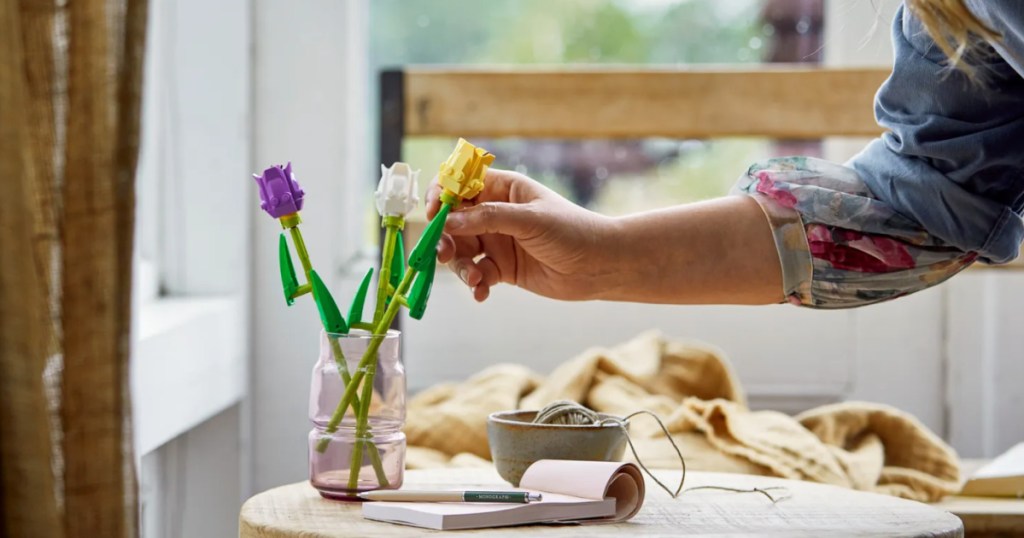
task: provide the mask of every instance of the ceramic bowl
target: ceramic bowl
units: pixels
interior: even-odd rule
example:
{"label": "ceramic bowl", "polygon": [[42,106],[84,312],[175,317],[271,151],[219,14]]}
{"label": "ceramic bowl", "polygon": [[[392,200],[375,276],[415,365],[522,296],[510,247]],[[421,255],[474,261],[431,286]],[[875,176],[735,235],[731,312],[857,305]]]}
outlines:
{"label": "ceramic bowl", "polygon": [[[537,411],[504,411],[491,414],[488,418],[488,437],[492,459],[500,476],[517,488],[524,471],[535,461],[543,459],[588,460],[599,461],[621,461],[627,442],[625,432],[617,424],[588,425],[532,424]],[[622,418],[600,413],[601,418]],[[625,425],[628,430],[628,421]]]}

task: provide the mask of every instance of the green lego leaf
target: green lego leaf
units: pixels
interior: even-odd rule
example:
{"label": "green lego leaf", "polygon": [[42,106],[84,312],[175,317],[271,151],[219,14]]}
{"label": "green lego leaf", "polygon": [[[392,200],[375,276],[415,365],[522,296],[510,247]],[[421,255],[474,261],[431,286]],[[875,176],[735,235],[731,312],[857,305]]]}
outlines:
{"label": "green lego leaf", "polygon": [[285,236],[282,232],[279,237],[279,267],[281,275],[283,289],[287,305],[291,306],[294,302],[294,297],[299,285]]}
{"label": "green lego leaf", "polygon": [[419,320],[423,317],[431,291],[435,273],[436,265],[436,254],[429,256],[426,266],[416,278],[409,296],[409,303],[410,317]]}
{"label": "green lego leaf", "polygon": [[405,269],[405,257],[403,235],[400,230],[396,236],[396,242],[390,270],[390,283],[393,288],[397,289],[399,285],[404,277]]}
{"label": "green lego leaf", "polygon": [[347,334],[349,329],[337,306],[335,301],[316,271],[311,271],[311,281],[313,294],[320,316],[324,328],[328,333],[337,334]]}
{"label": "green lego leaf", "polygon": [[447,204],[443,204],[440,210],[430,222],[425,229],[409,257],[409,266],[419,271],[423,272],[429,264],[434,263],[436,266],[436,250],[451,206]]}
{"label": "green lego leaf", "polygon": [[370,267],[364,277],[349,309],[349,322],[351,326],[362,322],[362,314],[367,293],[371,280],[374,268]]}

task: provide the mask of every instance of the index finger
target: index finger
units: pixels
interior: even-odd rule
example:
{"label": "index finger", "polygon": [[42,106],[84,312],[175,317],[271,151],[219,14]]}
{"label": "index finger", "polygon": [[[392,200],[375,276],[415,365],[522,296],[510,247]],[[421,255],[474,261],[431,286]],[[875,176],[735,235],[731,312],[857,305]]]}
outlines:
{"label": "index finger", "polygon": [[473,199],[473,203],[487,202],[491,201],[510,202],[510,198],[511,186],[514,181],[515,172],[499,169],[489,168],[485,174],[484,185],[484,189]]}
{"label": "index finger", "polygon": [[435,216],[440,209],[440,205],[439,197],[442,191],[436,176],[435,176],[426,193],[426,204],[425,206],[427,219],[430,220]]}

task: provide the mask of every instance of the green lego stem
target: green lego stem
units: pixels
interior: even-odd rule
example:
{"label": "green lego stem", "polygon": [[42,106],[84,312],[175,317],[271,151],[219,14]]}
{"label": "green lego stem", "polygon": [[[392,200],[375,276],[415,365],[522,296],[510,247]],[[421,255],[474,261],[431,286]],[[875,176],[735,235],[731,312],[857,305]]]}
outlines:
{"label": "green lego stem", "polygon": [[[382,261],[378,277],[379,284],[376,299],[376,305],[372,324],[378,323],[384,311],[392,260],[398,231],[404,223],[404,218],[384,218],[385,239],[382,251]],[[358,406],[353,396],[353,406],[356,417],[356,441],[354,445],[350,467],[348,487],[351,491],[358,487],[358,478],[363,459],[364,437],[369,444],[368,436],[370,429],[368,423],[369,405]],[[362,401],[369,402],[372,397],[372,386],[375,373],[376,361],[371,361],[363,384]],[[358,302],[360,311],[358,318],[350,311],[350,319],[355,319],[354,323],[361,322],[361,311],[365,297],[365,288],[372,271],[372,268],[361,286],[353,306]],[[371,457],[379,457],[375,448],[368,446]],[[385,476],[382,486],[388,483]],[[378,483],[383,475],[378,473]]]}
{"label": "green lego stem", "polygon": [[[362,381],[384,338],[388,329],[392,324],[402,302],[398,298],[403,296],[408,290],[417,272],[415,269],[410,269],[406,274],[395,293],[396,300],[391,301],[373,332],[371,336],[371,341],[351,378],[350,382],[346,384],[346,389],[325,429],[325,433],[329,435],[334,433],[343,418],[348,407],[355,397],[355,392]],[[332,439],[328,436],[322,438],[317,445],[317,451],[323,453]]]}
{"label": "green lego stem", "polygon": [[[356,407],[356,431],[349,476],[348,488],[353,491],[358,485],[359,472],[362,465],[364,441],[369,442],[369,432],[368,417],[369,405]],[[361,400],[367,404],[371,401],[373,389],[373,379],[377,361],[373,359],[368,366],[363,388]],[[356,400],[353,396],[353,406]],[[370,450],[371,454],[377,450]]]}
{"label": "green lego stem", "polygon": [[303,268],[307,278],[307,282],[311,282],[311,278],[310,275],[313,270],[305,244],[298,226],[297,225],[289,228],[292,239],[295,246],[297,255]]}
{"label": "green lego stem", "polygon": [[[385,310],[391,276],[391,268],[394,256],[397,236],[404,225],[404,217],[385,217],[382,223],[385,228],[385,238],[382,250],[382,258],[378,280],[378,288],[373,323],[378,324]],[[348,487],[352,490],[357,489],[359,471],[361,467],[363,458],[363,438],[367,437],[369,431],[368,418],[369,405],[358,407],[353,397],[353,405],[356,410],[356,442],[354,446],[350,468]],[[375,373],[376,361],[372,361],[368,368],[363,386],[363,394],[362,401],[368,402],[372,395],[372,384]],[[356,298],[362,307],[361,299],[365,297],[365,291],[361,286],[360,291],[361,297]],[[371,458],[374,454],[379,458],[375,450],[371,449]],[[384,477],[384,484],[388,483]],[[381,477],[378,473],[378,482]],[[350,312],[350,318],[354,317]]]}
{"label": "green lego stem", "polygon": [[[351,380],[346,361],[342,350],[337,338],[328,335],[328,339],[332,348],[333,356],[335,357],[336,367],[342,379],[343,383],[347,386]],[[366,442],[370,458],[379,484],[383,487],[387,487],[389,482],[383,469],[383,465],[378,451],[375,445],[371,440],[367,439]],[[358,414],[361,410],[367,410],[362,413],[368,412],[370,402],[372,398],[372,394],[359,399],[353,396],[352,405]],[[363,434],[366,436],[372,436],[372,431],[368,426]],[[362,405],[361,402],[366,402],[366,405]],[[362,461],[361,455],[358,461]],[[349,488],[355,489],[354,485]]]}
{"label": "green lego stem", "polygon": [[293,300],[305,294],[310,293],[312,289],[311,285],[307,283],[308,284],[303,284],[297,287],[295,291],[291,296]]}
{"label": "green lego stem", "polygon": [[388,285],[390,281],[392,265],[399,227],[385,220],[385,237],[382,252],[382,257],[378,279],[378,287],[376,299],[376,306],[373,320],[374,324],[378,323],[385,310],[388,294]]}

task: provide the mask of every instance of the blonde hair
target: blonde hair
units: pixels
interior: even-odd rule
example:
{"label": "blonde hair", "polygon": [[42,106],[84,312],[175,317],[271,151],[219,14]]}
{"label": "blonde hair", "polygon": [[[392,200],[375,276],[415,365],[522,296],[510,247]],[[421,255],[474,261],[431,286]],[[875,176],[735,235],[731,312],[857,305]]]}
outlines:
{"label": "blonde hair", "polygon": [[949,60],[950,65],[974,79],[977,72],[973,63],[978,60],[979,47],[979,39],[992,44],[1001,38],[1000,34],[989,27],[975,16],[965,5],[963,0],[906,0],[906,5],[921,22],[928,34]]}

